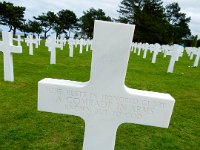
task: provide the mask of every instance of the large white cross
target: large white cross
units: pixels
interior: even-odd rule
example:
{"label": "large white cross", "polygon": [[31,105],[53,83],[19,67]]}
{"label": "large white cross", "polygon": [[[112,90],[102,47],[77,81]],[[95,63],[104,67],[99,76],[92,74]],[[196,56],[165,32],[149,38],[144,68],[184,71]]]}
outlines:
{"label": "large white cross", "polygon": [[4,81],[12,81],[10,82],[14,81],[14,77],[13,64],[13,57],[12,53],[22,53],[22,47],[20,46],[14,46],[13,43],[13,36],[11,32],[4,32],[3,30],[2,35],[3,41],[0,42],[0,51],[2,51],[4,56],[3,55],[4,63]]}
{"label": "large white cross", "polygon": [[169,124],[175,101],[169,94],[164,94],[160,93],[137,90],[126,87],[124,84],[127,68],[134,29],[134,25],[129,25],[100,21],[95,21],[93,51],[90,80],[87,82],[80,82],[65,80],[49,79],[49,78],[39,81],[38,88],[38,110],[62,114],[68,114],[78,116],[84,119],[85,123],[85,129],[83,150],[112,150],[114,149],[117,127],[123,123],[133,123],[167,128]]}

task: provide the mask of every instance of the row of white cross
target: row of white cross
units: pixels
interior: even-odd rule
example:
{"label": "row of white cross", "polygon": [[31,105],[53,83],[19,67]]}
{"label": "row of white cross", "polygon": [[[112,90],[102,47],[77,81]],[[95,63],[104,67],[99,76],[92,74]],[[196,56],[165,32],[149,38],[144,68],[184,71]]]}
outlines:
{"label": "row of white cross", "polygon": [[[152,62],[152,63],[156,63],[156,59],[158,54],[161,53],[165,54],[164,55],[164,57],[169,56],[170,56],[170,60],[167,72],[172,73],[173,73],[175,62],[179,60],[179,58],[183,56],[184,51],[184,47],[181,46],[176,44],[172,45],[161,45],[157,43],[156,44],[140,43],[132,43],[131,51],[132,51],[138,55],[142,54],[141,53],[142,50],[143,52],[143,59],[145,59],[147,55],[147,52],[150,51],[150,53],[153,53]],[[200,48],[186,47],[185,49],[189,57],[192,59],[195,54],[196,56],[196,58],[193,66],[196,67],[197,67],[199,62],[200,56]]]}
{"label": "row of white cross", "polygon": [[[2,51],[4,56],[4,81],[14,81],[13,61],[12,54],[13,53],[22,53],[22,49],[21,42],[23,42],[24,41],[19,34],[17,37],[18,38],[13,38],[13,36],[11,32],[2,32],[2,37],[3,41],[0,41],[0,51]],[[50,60],[50,64],[56,64],[56,48],[61,48],[59,49],[63,50],[63,48],[67,42],[68,41],[64,38],[56,38],[55,34],[46,39],[45,47],[46,45],[51,53]],[[80,40],[76,39],[70,39],[69,41],[68,39],[69,49],[69,56],[72,57],[74,57],[73,56],[74,47],[78,47],[76,46],[80,45],[80,51],[78,52],[82,53],[83,51],[83,47],[86,46],[86,51],[88,51],[91,46],[92,41],[91,40],[87,40],[81,39]],[[25,40],[26,43],[29,48],[29,55],[33,55],[33,47],[38,48],[39,44],[40,46],[40,40],[41,42],[40,36],[35,36],[37,37],[33,38],[33,35],[28,35],[26,39],[25,37]],[[13,40],[16,41],[17,41],[18,46],[14,46],[13,44]]]}
{"label": "row of white cross", "polygon": [[50,52],[50,64],[56,64],[56,48],[61,48],[59,49],[63,50],[63,48],[68,41],[69,49],[69,57],[73,57],[74,48],[75,48],[79,45],[80,45],[79,52],[81,55],[83,51],[83,47],[85,46],[86,47],[86,51],[89,51],[89,47],[93,48],[92,47],[92,40],[77,39],[73,39],[65,40],[67,39],[60,37],[62,38],[56,38],[56,37],[55,33],[54,35],[49,36],[46,41],[44,45],[48,47],[48,51]]}
{"label": "row of white cross", "polygon": [[[22,53],[22,49],[21,42],[23,42],[23,39],[18,34],[17,38],[13,38],[13,36],[12,32],[4,32],[3,30],[2,35],[2,41],[0,41],[0,51],[2,51],[4,56],[3,55],[4,63],[4,81],[14,81],[13,61],[13,53]],[[34,40],[32,35],[29,35],[25,40],[25,41],[29,47],[29,54],[32,55],[33,55],[33,44],[37,45],[36,46],[37,49],[39,44],[40,46],[40,37],[36,37]],[[13,44],[13,40],[18,42],[18,46],[14,46]]]}

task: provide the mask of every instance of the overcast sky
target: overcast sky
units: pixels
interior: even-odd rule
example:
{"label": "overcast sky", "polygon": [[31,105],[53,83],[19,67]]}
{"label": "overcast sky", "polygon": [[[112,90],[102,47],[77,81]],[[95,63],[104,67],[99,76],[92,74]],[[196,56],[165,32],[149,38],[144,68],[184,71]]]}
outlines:
{"label": "overcast sky", "polygon": [[[92,7],[95,8],[99,8],[103,9],[106,13],[106,15],[108,15],[112,17],[113,18],[117,18],[118,16],[117,9],[118,11],[119,5],[122,0],[5,0],[13,3],[16,5],[22,6],[26,7],[25,18],[28,19],[32,19],[32,16],[36,16],[48,11],[53,11],[57,13],[59,10],[64,9],[69,9],[75,12],[78,17],[82,16],[83,12],[83,11],[87,10]],[[200,0],[163,0],[164,4],[163,3],[164,6],[173,2],[178,2],[181,8],[181,12],[183,12],[187,14],[187,16],[191,16],[191,21],[189,25],[193,35],[194,35],[198,34],[200,39]]]}

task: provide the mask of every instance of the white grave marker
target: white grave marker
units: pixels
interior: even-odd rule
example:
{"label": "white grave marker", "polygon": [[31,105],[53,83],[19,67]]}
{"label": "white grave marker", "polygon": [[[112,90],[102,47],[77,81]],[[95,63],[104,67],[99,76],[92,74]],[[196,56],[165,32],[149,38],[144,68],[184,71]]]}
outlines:
{"label": "white grave marker", "polygon": [[62,48],[62,44],[58,44],[56,40],[56,35],[50,35],[52,36],[48,38],[45,44],[45,46],[49,47],[48,48],[49,53],[50,51],[50,64],[56,64],[56,48]]}
{"label": "white grave marker", "polygon": [[196,48],[196,54],[195,52],[196,57],[194,63],[193,67],[194,65],[194,67],[198,67],[199,62],[200,58],[200,48]]}
{"label": "white grave marker", "polygon": [[52,112],[62,114],[68,114],[78,116],[84,119],[85,123],[85,130],[83,150],[113,150],[114,148],[117,129],[122,123],[133,123],[167,128],[169,124],[175,100],[168,94],[166,94],[137,90],[128,88],[124,84],[130,52],[131,43],[133,35],[134,27],[133,25],[128,25],[99,21],[95,21],[93,51],[90,82],[79,82],[66,80],[46,79],[39,81],[38,88],[38,110],[41,111]]}
{"label": "white grave marker", "polygon": [[25,40],[25,41],[29,47],[29,55],[33,55],[33,44],[37,44],[37,41],[33,39],[33,35],[29,35]]}
{"label": "white grave marker", "polygon": [[183,55],[184,48],[183,47],[176,44],[175,44],[171,47],[173,47],[173,50],[172,51],[168,51],[167,50],[166,55],[171,55],[170,62],[168,67],[168,71],[166,72],[171,73],[173,73],[175,62],[179,60],[179,57],[182,57]]}
{"label": "white grave marker", "polygon": [[35,36],[35,38],[36,44],[35,42],[36,46],[34,47],[38,48],[40,44],[41,38],[40,40],[40,36]]}
{"label": "white grave marker", "polygon": [[23,39],[22,40],[20,35],[17,35],[17,38],[13,38],[13,40],[17,41],[19,47],[20,45],[21,47],[21,42],[25,41]]}
{"label": "white grave marker", "polygon": [[150,44],[146,43],[144,45],[144,50],[143,59],[146,59],[147,53],[149,49],[149,45]]}
{"label": "white grave marker", "polygon": [[73,57],[74,45],[74,40],[73,39],[69,39],[68,41],[69,47],[69,57]]}
{"label": "white grave marker", "polygon": [[14,81],[14,77],[13,64],[13,57],[12,53],[22,53],[22,47],[20,46],[14,46],[13,43],[13,36],[11,32],[4,32],[3,30],[2,35],[2,39],[4,40],[0,42],[0,51],[4,52],[3,53],[4,61],[4,81],[12,81],[10,82]]}
{"label": "white grave marker", "polygon": [[83,39],[80,39],[79,42],[80,46],[80,50],[79,53],[82,54],[83,50]]}
{"label": "white grave marker", "polygon": [[156,59],[159,52],[161,52],[161,47],[157,42],[154,46],[153,52],[152,63],[156,64],[154,63],[156,63]]}

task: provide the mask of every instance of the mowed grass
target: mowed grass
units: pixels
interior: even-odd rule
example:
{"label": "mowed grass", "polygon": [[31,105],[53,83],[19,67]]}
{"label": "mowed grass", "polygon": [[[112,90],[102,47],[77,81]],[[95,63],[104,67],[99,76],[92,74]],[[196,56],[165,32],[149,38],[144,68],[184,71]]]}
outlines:
{"label": "mowed grass", "polygon": [[[63,51],[57,49],[57,65],[49,65],[50,54],[42,41],[41,45],[39,49],[35,49],[33,57],[28,55],[28,48],[23,42],[23,54],[14,54],[14,66],[15,82],[3,82],[3,54],[0,52],[0,142],[0,149],[53,149],[80,150],[82,149],[84,133],[84,121],[78,117],[68,115],[64,115],[42,112],[37,112],[37,103],[38,81],[44,78],[50,78],[63,79],[77,81],[88,81],[90,77],[90,71],[92,51],[84,52],[80,55],[78,49],[75,50],[75,56],[69,59],[67,44]],[[166,73],[170,57],[164,58],[162,54],[158,55],[156,64],[151,64],[152,54],[148,53],[146,59],[142,59],[142,55],[138,56],[132,52],[130,57],[125,84],[131,88],[165,93],[169,93],[174,97],[176,101],[169,128],[165,129],[134,124],[123,124],[118,128],[116,141],[115,150],[139,150],[143,149],[148,150],[155,150],[190,149],[195,150],[200,149],[200,67],[196,68],[191,67],[194,61],[191,61],[186,54],[176,63],[174,73],[170,74]]]}

